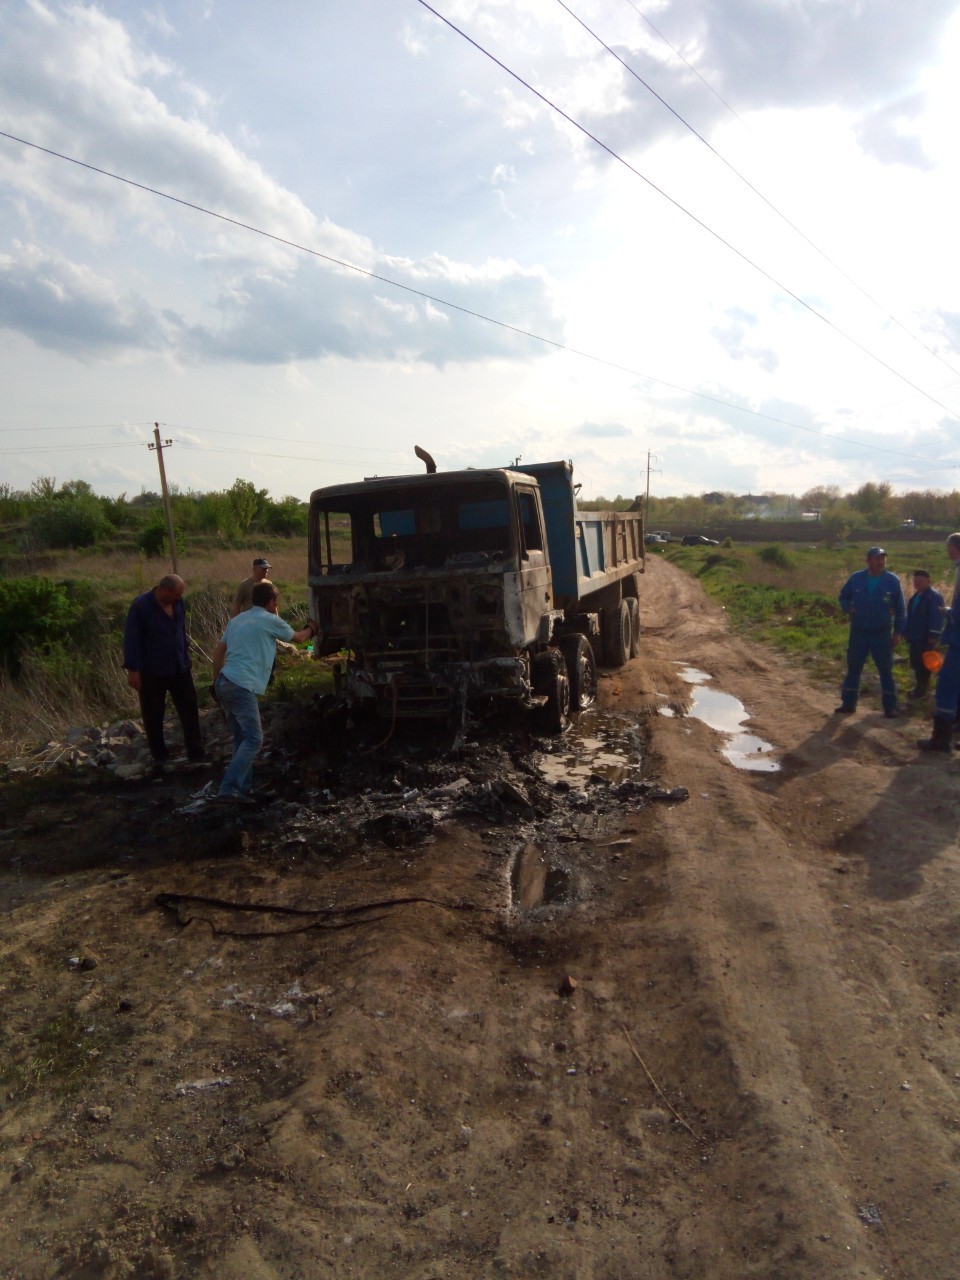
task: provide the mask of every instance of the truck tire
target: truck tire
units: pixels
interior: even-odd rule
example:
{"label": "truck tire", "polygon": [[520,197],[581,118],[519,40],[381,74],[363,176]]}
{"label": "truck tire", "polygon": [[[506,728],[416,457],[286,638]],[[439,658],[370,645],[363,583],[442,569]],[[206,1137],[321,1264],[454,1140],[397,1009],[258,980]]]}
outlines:
{"label": "truck tire", "polygon": [[602,616],[603,648],[605,665],[612,667],[622,667],[630,656],[632,626],[627,600],[622,599],[615,605],[604,608]]}
{"label": "truck tire", "polygon": [[634,658],[639,654],[641,629],[639,601],[635,598],[631,597],[626,600],[631,622],[631,637],[629,654],[630,658]]}
{"label": "truck tire", "polygon": [[561,652],[552,649],[536,655],[531,662],[531,683],[535,694],[546,697],[546,703],[536,710],[537,728],[543,733],[553,735],[560,734],[568,727],[570,719],[570,684],[565,660]]}
{"label": "truck tire", "polygon": [[563,636],[560,641],[560,648],[566,663],[570,689],[570,710],[576,712],[590,708],[595,704],[597,693],[596,665],[592,646],[584,635],[576,633]]}

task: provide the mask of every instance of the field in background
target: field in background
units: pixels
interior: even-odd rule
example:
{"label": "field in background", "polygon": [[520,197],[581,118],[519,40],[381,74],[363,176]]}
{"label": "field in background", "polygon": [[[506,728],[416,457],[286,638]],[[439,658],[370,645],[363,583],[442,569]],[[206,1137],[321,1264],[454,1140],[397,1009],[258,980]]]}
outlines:
{"label": "field in background", "polygon": [[[71,596],[80,600],[79,615],[62,631],[53,631],[23,653],[17,676],[5,672],[0,680],[0,753],[6,759],[19,754],[31,744],[59,738],[70,727],[95,724],[138,712],[136,695],[127,687],[122,666],[122,630],[127,609],[134,597],[152,586],[169,568],[168,562],[131,551],[77,550],[6,557],[1,582],[26,577],[68,585]],[[194,679],[200,691],[211,681],[210,657],[228,619],[236,584],[250,573],[253,556],[264,553],[272,564],[270,577],[280,590],[279,613],[292,624],[300,627],[307,618],[307,541],[305,537],[268,541],[252,549],[228,550],[216,547],[191,549],[179,560],[179,572],[186,581],[189,628],[194,645]],[[327,683],[327,670],[295,661],[280,664],[272,695],[287,696]]]}
{"label": "field in background", "polygon": [[[775,542],[760,547],[755,544],[688,548],[672,544],[661,549],[648,548],[648,554],[662,554],[697,578],[709,595],[724,607],[735,626],[749,632],[750,636],[801,659],[817,677],[840,679],[847,643],[848,621],[839,608],[837,596],[844,581],[853,571],[865,567],[866,543],[835,548]],[[926,568],[949,605],[952,593],[953,572],[942,542],[887,541],[888,568],[899,575],[906,600],[912,592],[911,572],[918,567]],[[902,688],[908,687],[910,672],[904,661],[895,663],[895,673]],[[906,649],[900,648],[897,654],[905,660]]]}
{"label": "field in background", "polygon": [[[126,686],[122,663],[122,623],[131,600],[166,572],[168,562],[128,550],[92,549],[5,556],[0,586],[15,578],[39,578],[66,585],[79,601],[76,618],[63,631],[53,631],[24,651],[18,674],[0,676],[0,759],[20,754],[30,745],[62,737],[66,729],[137,714],[137,698]],[[865,564],[866,543],[835,548],[775,542],[765,545],[648,548],[648,555],[663,554],[699,580],[707,592],[725,608],[735,626],[802,661],[813,675],[833,681],[840,678],[847,638],[847,623],[837,604],[837,592],[848,575]],[[186,581],[191,635],[195,644],[195,681],[202,691],[210,682],[210,657],[226,622],[237,583],[249,574],[253,556],[264,553],[272,563],[271,577],[280,590],[280,614],[297,627],[307,618],[307,538],[268,539],[243,549],[192,546],[178,566]],[[949,602],[953,577],[941,542],[888,541],[889,567],[898,574],[909,597],[911,569],[925,566]],[[293,660],[281,662],[271,695],[293,698],[330,685],[327,667]],[[906,688],[910,672],[901,660],[895,668],[900,686]]]}

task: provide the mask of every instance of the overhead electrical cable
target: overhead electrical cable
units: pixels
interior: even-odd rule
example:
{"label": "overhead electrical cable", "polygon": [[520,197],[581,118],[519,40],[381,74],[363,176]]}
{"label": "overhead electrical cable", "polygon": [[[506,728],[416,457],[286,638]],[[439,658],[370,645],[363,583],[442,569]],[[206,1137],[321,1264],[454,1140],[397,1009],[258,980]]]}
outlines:
{"label": "overhead electrical cable", "polygon": [[959,370],[892,313],[851,275],[823,250],[720,152],[609,45],[562,0],[557,0],[558,4],[612,57],[752,192],[813,250],[899,329],[953,373],[960,374]]}
{"label": "overhead electrical cable", "polygon": [[115,431],[130,426],[153,426],[152,422],[75,422],[67,426],[34,426],[30,423],[26,426],[0,426],[0,431],[54,431]]}
{"label": "overhead electrical cable", "polygon": [[173,423],[160,423],[167,430],[192,431],[207,434],[224,435],[237,438],[263,440],[270,442],[277,442],[325,446],[369,453],[375,456],[385,454],[394,454],[409,458],[409,450],[382,448],[371,445],[352,445],[338,441],[306,440],[299,438],[285,437],[211,428],[204,426],[191,426]]}
{"label": "overhead electrical cable", "polygon": [[57,452],[99,449],[109,449],[131,447],[142,447],[147,441],[132,441],[114,441],[109,443],[97,444],[60,445],[52,446],[43,445],[34,447],[27,446],[22,448],[0,448],[0,454],[7,455],[29,455],[39,452]]}
{"label": "overhead electrical cable", "polygon": [[614,160],[623,166],[732,253],[828,327],[864,354],[953,418],[957,418],[958,414],[888,363],[760,265],[667,192],[521,76],[429,4],[426,0],[416,1],[577,130],[599,147]]}
{"label": "overhead electrical cable", "polygon": [[704,77],[667,38],[639,8],[632,0],[625,0],[630,6],[655,34],[674,54],[705,86],[738,121],[746,127],[746,123],[736,111]]}
{"label": "overhead electrical cable", "polygon": [[176,441],[191,452],[209,452],[221,454],[240,455],[244,456],[328,463],[335,465],[357,465],[356,458],[346,459],[300,455],[292,455],[264,451],[259,449],[239,449],[219,448],[212,446],[195,445],[188,442]]}
{"label": "overhead electrical cable", "polygon": [[[566,344],[442,298],[240,220],[33,142],[0,130],[0,136],[18,144],[181,206],[360,275],[527,338],[552,348],[645,381],[764,421],[768,421],[823,438],[854,444],[876,452],[890,453],[912,458],[916,455],[817,429],[678,384]],[[935,402],[953,416],[950,410]],[[926,393],[915,387],[927,399]]]}

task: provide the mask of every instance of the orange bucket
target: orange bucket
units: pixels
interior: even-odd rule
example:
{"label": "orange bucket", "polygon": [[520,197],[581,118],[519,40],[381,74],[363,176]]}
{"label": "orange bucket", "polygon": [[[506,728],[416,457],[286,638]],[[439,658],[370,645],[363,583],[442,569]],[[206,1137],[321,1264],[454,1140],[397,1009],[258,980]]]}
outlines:
{"label": "orange bucket", "polygon": [[923,653],[922,658],[922,662],[925,668],[931,672],[937,672],[942,668],[944,659],[942,654],[936,650],[928,650]]}

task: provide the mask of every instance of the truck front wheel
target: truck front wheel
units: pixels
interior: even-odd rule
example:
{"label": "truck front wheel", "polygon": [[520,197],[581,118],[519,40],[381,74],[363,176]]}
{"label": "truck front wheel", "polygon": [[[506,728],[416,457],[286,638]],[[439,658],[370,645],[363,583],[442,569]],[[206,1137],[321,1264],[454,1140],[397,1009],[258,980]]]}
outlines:
{"label": "truck front wheel", "polygon": [[547,699],[537,711],[536,719],[541,732],[553,735],[561,733],[568,727],[570,716],[570,683],[563,654],[555,650],[548,650],[535,656],[531,664],[531,682],[534,693]]}
{"label": "truck front wheel", "polygon": [[632,623],[627,599],[621,599],[618,603],[604,609],[602,615],[603,652],[605,665],[612,667],[622,667],[630,657],[632,633]]}
{"label": "truck front wheel", "polygon": [[595,659],[592,647],[586,637],[580,633],[566,635],[560,639],[560,645],[566,664],[570,687],[570,706],[572,711],[580,711],[591,707],[595,704],[597,693],[597,683]]}

